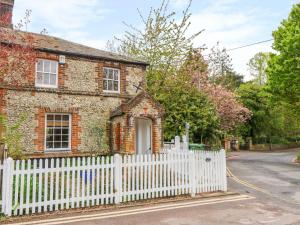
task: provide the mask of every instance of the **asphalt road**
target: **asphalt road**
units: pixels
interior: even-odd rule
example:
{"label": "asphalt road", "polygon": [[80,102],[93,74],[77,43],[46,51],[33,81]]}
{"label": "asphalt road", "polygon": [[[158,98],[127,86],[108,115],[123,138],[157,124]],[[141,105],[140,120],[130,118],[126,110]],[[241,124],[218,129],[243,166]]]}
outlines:
{"label": "asphalt road", "polygon": [[[61,224],[84,225],[94,225],[98,224],[105,225],[185,225],[214,225],[218,224],[225,225],[263,225],[267,224],[274,225],[300,225],[300,165],[292,164],[292,159],[296,157],[297,151],[283,151],[285,152],[267,153],[245,152],[234,153],[235,157],[229,158],[227,163],[231,177],[228,178],[229,191],[233,191],[255,198],[244,200],[220,200],[217,202],[189,202],[183,203],[188,205],[169,204],[162,209],[150,209],[145,207],[144,211],[112,211],[107,214],[102,214],[95,218],[95,213],[82,213],[83,219],[77,218],[73,220],[50,223],[50,222],[39,224]],[[143,210],[142,208],[137,210]]]}

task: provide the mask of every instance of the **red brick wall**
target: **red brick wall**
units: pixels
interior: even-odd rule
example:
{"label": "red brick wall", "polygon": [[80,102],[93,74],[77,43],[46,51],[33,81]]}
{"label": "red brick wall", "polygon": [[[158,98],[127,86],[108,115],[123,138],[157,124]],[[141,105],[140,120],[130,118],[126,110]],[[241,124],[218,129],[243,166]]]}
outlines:
{"label": "red brick wall", "polygon": [[36,112],[35,118],[38,124],[35,130],[36,134],[36,139],[34,140],[35,150],[39,152],[43,152],[45,149],[45,117],[46,113],[70,113],[72,117],[71,126],[71,152],[73,153],[77,153],[78,151],[78,146],[79,146],[81,142],[80,138],[81,128],[79,125],[81,118],[79,114],[78,109],[74,108],[70,108],[69,110],[57,109],[43,108],[39,108],[37,114]]}

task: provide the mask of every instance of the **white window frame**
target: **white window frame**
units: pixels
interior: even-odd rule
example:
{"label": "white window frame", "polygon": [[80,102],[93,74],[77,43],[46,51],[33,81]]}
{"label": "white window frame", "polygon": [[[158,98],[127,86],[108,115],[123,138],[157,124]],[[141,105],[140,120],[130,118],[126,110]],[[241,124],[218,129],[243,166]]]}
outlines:
{"label": "white window frame", "polygon": [[[71,151],[72,129],[72,122],[71,124],[72,118],[72,114],[66,113],[46,113],[45,116],[45,133],[44,148],[46,152],[66,151]],[[48,129],[47,120],[47,116],[49,115],[63,115],[61,116],[68,115],[69,117],[69,132],[68,143],[68,147],[66,148],[47,148],[47,127]]]}
{"label": "white window frame", "polygon": [[[58,61],[45,59],[39,58],[38,60],[37,58],[35,69],[35,85],[36,87],[45,88],[57,88],[58,86],[58,73],[59,73],[58,69],[58,65],[59,65]],[[41,73],[45,74],[47,72],[42,71],[38,71],[37,65],[39,60],[45,61],[49,61],[51,66],[51,62],[55,62],[56,64],[56,83],[55,85],[47,84],[41,84],[37,83],[37,76],[38,72]],[[49,72],[49,75],[54,73]],[[44,68],[43,69],[44,71]],[[50,70],[51,72],[51,69]],[[50,77],[49,78],[50,80]]]}
{"label": "white window frame", "polygon": [[120,93],[120,85],[121,81],[120,77],[121,79],[120,73],[120,69],[111,67],[103,67],[103,80],[102,82],[104,83],[104,79],[109,80],[110,80],[112,79],[104,78],[104,69],[108,69],[117,70],[118,72],[118,91],[110,90],[104,90],[104,84],[103,86],[103,92],[108,93]]}

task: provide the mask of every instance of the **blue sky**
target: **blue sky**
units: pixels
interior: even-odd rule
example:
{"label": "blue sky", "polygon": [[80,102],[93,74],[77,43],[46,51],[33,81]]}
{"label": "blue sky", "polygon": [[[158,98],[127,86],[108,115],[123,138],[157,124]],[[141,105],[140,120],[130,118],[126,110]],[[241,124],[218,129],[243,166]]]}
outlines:
{"label": "blue sky", "polygon": [[[149,11],[150,7],[159,7],[161,0],[53,0],[15,0],[14,17],[14,22],[19,21],[24,15],[26,9],[32,9],[31,23],[27,29],[28,31],[39,32],[45,27],[50,35],[56,36],[93,47],[104,49],[107,41],[113,39],[114,36],[122,36],[125,29],[122,21],[138,26],[142,26],[137,11],[137,7],[145,16]],[[191,21],[190,33],[196,32],[203,29],[206,29],[194,42],[195,47],[205,45],[209,48],[216,44],[219,40],[220,44],[228,49],[255,42],[270,39],[272,32],[289,13],[293,4],[298,3],[300,0],[194,0],[191,9],[192,14]],[[260,51],[270,51],[272,42],[267,43],[229,52],[233,59],[233,63],[235,70],[246,76],[246,80],[250,78],[246,63],[256,53]],[[170,8],[180,13],[189,0],[170,0]]]}

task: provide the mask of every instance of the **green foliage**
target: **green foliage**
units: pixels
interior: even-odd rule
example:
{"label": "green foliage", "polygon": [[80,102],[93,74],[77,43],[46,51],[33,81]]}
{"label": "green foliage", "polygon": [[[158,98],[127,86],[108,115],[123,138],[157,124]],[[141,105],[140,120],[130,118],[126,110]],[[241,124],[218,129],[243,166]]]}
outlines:
{"label": "green foliage", "polygon": [[267,131],[268,133],[269,128],[267,124],[270,118],[270,112],[268,106],[268,100],[266,95],[263,91],[263,88],[257,84],[252,82],[249,82],[241,85],[237,92],[241,101],[252,113],[252,118],[247,123],[243,125],[240,129],[241,134],[245,137],[249,136],[255,138],[265,135]]}
{"label": "green foliage", "polygon": [[300,153],[298,153],[297,157],[297,161],[299,161],[300,163]]}
{"label": "green foliage", "polygon": [[96,121],[91,121],[88,126],[88,149],[92,156],[93,155],[101,155],[105,153],[108,153],[108,148],[107,139],[105,133],[105,129],[99,125],[97,124],[100,124]]}
{"label": "green foliage", "polygon": [[22,132],[20,128],[24,123],[26,121],[27,115],[24,114],[19,117],[17,121],[10,123],[7,119],[7,117],[2,114],[0,114],[0,124],[4,129],[4,133],[2,137],[0,137],[0,144],[1,142],[6,144],[8,148],[8,156],[13,158],[14,159],[23,159],[24,157],[22,150],[22,140],[23,136]]}
{"label": "green foliage", "polygon": [[266,83],[267,79],[266,71],[267,67],[267,64],[270,57],[270,53],[268,53],[260,52],[256,54],[250,59],[248,64],[251,76],[253,77],[255,82],[260,85],[264,85]]}
{"label": "green foliage", "polygon": [[299,116],[291,106],[285,102],[277,101],[274,105],[272,101],[271,102],[271,97],[268,92],[265,91],[264,87],[260,85],[256,82],[249,82],[241,85],[237,92],[241,101],[247,108],[251,110],[252,114],[252,118],[246,123],[239,128],[238,133],[245,138],[248,137],[252,137],[255,144],[256,143],[283,143],[288,142],[289,138],[293,137],[297,138],[300,133],[300,127]]}
{"label": "green foliage", "polygon": [[188,122],[190,125],[190,139],[195,142],[214,141],[216,133],[218,132],[219,123],[219,119],[217,115],[214,107],[212,103],[200,92],[194,87],[190,86],[191,87],[186,86],[185,88],[179,85],[175,85],[169,88],[173,91],[168,91],[168,89],[163,93],[159,97],[159,101],[163,103],[165,107],[166,113],[166,117],[164,123],[164,135],[167,140],[174,138],[174,136],[184,134],[185,128],[184,122]]}
{"label": "green foliage", "polygon": [[274,42],[273,47],[275,51],[276,49],[277,54],[271,54],[271,58],[268,63],[268,67],[267,71],[268,77],[268,89],[273,95],[275,100],[283,100],[290,103],[294,105],[295,108],[299,108],[300,102],[300,33],[300,3],[294,5],[288,19],[283,20],[281,24],[276,31],[273,32]]}

